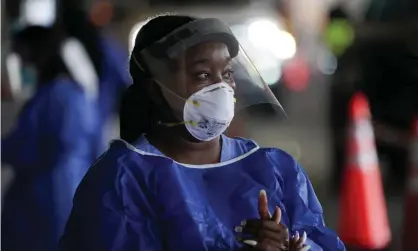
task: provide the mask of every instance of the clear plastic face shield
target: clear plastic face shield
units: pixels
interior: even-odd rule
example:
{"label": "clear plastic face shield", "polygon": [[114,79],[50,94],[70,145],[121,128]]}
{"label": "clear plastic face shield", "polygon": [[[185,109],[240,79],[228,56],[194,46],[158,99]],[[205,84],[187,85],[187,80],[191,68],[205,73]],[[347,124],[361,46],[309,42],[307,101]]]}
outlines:
{"label": "clear plastic face shield", "polygon": [[[195,127],[203,120],[201,115],[193,115],[203,113],[206,118],[217,118],[215,122],[207,122],[203,127],[211,126],[228,127],[230,121],[236,112],[241,111],[249,107],[262,104],[270,104],[278,116],[287,117],[281,105],[248,57],[231,31],[229,27],[220,20],[208,18],[209,19],[198,19],[182,26],[160,40],[136,54],[142,60],[134,59],[141,69],[150,73],[155,81],[160,85],[164,97],[178,117],[186,124],[191,124]],[[211,135],[215,135],[220,129],[213,129]],[[147,64],[141,66],[138,61]],[[192,133],[197,139],[206,140],[196,136]],[[190,112],[193,108],[197,111]]]}

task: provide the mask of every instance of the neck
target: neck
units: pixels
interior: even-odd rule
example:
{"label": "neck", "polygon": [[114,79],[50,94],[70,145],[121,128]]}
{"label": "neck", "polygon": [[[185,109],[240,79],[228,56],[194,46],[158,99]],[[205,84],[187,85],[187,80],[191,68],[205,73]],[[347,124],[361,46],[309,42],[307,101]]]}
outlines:
{"label": "neck", "polygon": [[216,137],[215,139],[208,141],[197,141],[190,135],[184,136],[183,133],[178,133],[181,128],[167,127],[161,127],[147,136],[148,140],[158,149],[167,156],[181,163],[194,164],[204,164],[217,163],[220,161],[221,147],[220,137]]}

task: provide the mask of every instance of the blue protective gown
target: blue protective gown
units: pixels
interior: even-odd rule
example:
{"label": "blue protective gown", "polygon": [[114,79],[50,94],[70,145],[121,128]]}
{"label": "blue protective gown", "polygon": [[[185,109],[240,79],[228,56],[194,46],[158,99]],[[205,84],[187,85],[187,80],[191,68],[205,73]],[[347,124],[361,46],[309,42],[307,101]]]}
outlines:
{"label": "blue protective gown", "polygon": [[323,250],[330,251],[345,250],[344,245],[334,232],[325,227],[321,206],[305,173],[292,157],[280,150],[269,148],[259,148],[254,142],[243,139],[233,139],[223,136],[221,163],[198,166],[178,163],[169,158],[165,157],[142,136],[133,146],[121,140],[113,142],[108,150],[89,171],[77,190],[74,200],[74,206],[64,234],[60,242],[60,251],[88,250],[107,251],[159,251],[236,250],[241,247],[235,238],[234,227],[239,225],[242,220],[250,218],[259,218],[257,204],[260,190],[265,189],[269,197],[270,211],[277,205],[282,209],[282,223],[290,228],[291,233],[306,231],[308,235],[307,243],[311,245],[313,251]]}
{"label": "blue protective gown", "polygon": [[2,250],[11,251],[45,251],[56,250],[59,238],[63,231],[72,207],[72,199],[76,189],[89,167],[94,162],[97,143],[97,112],[96,101],[88,99],[82,89],[74,82],[66,78],[59,78],[53,82],[40,85],[34,95],[23,108],[13,131],[7,137],[2,139],[1,151],[2,163],[8,163],[14,168],[15,178],[4,199],[1,224]]}
{"label": "blue protective gown", "polygon": [[103,54],[103,67],[102,74],[99,78],[100,82],[99,91],[100,109],[102,117],[108,118],[111,114],[116,112],[117,110],[120,95],[118,94],[123,92],[132,82],[130,78],[128,70],[128,61],[129,57],[127,53],[121,48],[117,42],[107,37],[102,37],[100,44]]}
{"label": "blue protective gown", "polygon": [[99,77],[99,99],[100,123],[102,126],[102,136],[101,141],[102,147],[99,152],[98,155],[102,154],[104,150],[108,147],[109,141],[108,135],[107,126],[112,125],[115,119],[114,114],[116,116],[121,94],[132,82],[129,75],[128,68],[128,60],[129,56],[117,42],[109,37],[103,36],[100,41],[100,45],[103,55],[102,73]]}

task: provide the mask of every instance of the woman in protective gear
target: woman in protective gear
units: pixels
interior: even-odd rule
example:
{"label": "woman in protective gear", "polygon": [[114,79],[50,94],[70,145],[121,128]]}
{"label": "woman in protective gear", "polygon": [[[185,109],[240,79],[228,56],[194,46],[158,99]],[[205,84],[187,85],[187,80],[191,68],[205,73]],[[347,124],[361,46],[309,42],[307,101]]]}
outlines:
{"label": "woman in protective gear", "polygon": [[96,129],[101,131],[101,137],[98,139],[101,147],[97,149],[97,156],[99,156],[107,149],[109,142],[118,132],[117,124],[118,120],[117,117],[119,100],[122,93],[132,82],[126,69],[129,56],[124,47],[115,39],[92,23],[83,7],[86,1],[82,0],[60,0],[62,20],[62,29],[67,35],[80,41],[86,50],[88,56],[94,67],[94,71],[98,78],[98,107],[100,114],[99,118],[100,128]]}
{"label": "woman in protective gear", "polygon": [[10,133],[1,139],[1,160],[12,167],[15,177],[4,196],[1,227],[2,233],[2,250],[20,250],[43,251],[57,250],[58,241],[62,233],[71,210],[73,197],[76,189],[92,162],[97,156],[97,139],[101,136],[97,133],[98,123],[98,115],[96,101],[90,97],[81,84],[73,79],[61,56],[60,50],[64,38],[53,27],[29,26],[14,35],[13,40],[14,50],[22,60],[22,64],[20,68],[22,83],[33,91],[20,112],[16,124]]}
{"label": "woman in protective gear", "polygon": [[60,251],[89,250],[187,251],[206,250],[323,250],[330,251],[345,250],[344,245],[334,232],[325,227],[322,208],[304,171],[290,155],[278,149],[270,148],[260,148],[254,141],[238,138],[229,138],[223,135],[238,109],[263,102],[281,107],[241,49],[237,40],[227,25],[216,19],[197,19],[185,16],[166,15],[153,18],[139,31],[130,61],[130,71],[134,84],[128,88],[123,98],[120,113],[121,139],[113,142],[107,152],[103,154],[91,168],[81,183],[75,196],[73,209],[60,244]]}

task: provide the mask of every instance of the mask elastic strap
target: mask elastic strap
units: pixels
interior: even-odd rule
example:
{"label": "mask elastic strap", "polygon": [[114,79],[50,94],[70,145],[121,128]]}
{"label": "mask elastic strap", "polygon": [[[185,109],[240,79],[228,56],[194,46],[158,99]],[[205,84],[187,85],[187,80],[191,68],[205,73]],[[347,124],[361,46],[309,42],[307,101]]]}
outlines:
{"label": "mask elastic strap", "polygon": [[[200,106],[200,102],[193,100],[186,99],[180,96],[176,93],[167,88],[158,81],[154,79],[154,83],[155,82],[162,88],[163,88],[171,94],[185,102],[189,103],[198,107]],[[169,127],[177,126],[182,125],[189,124],[193,126],[197,126],[197,123],[194,121],[186,121],[178,122],[166,123],[159,121],[158,120],[158,124],[161,125]],[[134,54],[132,52],[131,56],[135,64],[141,71],[146,72],[145,69],[144,69],[136,58]]]}
{"label": "mask elastic strap", "polygon": [[146,70],[144,69],[136,58],[134,54],[133,55],[133,51],[131,54],[132,60],[133,58],[134,62],[141,71],[146,72]]}
{"label": "mask elastic strap", "polygon": [[[160,87],[167,91],[171,94],[185,102],[192,104],[198,107],[200,106],[200,102],[196,100],[191,100],[184,98],[180,96],[179,95],[168,88],[166,87],[157,80],[155,79],[153,79]],[[138,68],[144,72],[146,72],[145,69],[144,69],[136,58],[133,52],[131,56],[134,62],[137,66]]]}

